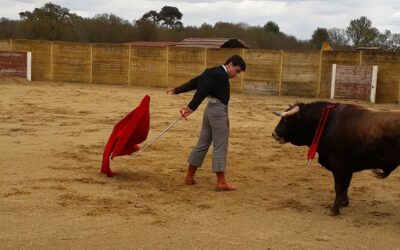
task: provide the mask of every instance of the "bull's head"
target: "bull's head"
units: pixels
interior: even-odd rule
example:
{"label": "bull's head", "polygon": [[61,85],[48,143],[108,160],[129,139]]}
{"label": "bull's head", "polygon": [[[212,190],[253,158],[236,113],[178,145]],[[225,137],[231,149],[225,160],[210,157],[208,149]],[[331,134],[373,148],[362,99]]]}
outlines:
{"label": "bull's head", "polygon": [[304,124],[300,121],[300,117],[301,109],[302,104],[291,105],[285,112],[272,112],[281,118],[272,135],[275,140],[282,144],[289,142],[298,145],[305,145],[306,143],[303,133],[304,133]]}

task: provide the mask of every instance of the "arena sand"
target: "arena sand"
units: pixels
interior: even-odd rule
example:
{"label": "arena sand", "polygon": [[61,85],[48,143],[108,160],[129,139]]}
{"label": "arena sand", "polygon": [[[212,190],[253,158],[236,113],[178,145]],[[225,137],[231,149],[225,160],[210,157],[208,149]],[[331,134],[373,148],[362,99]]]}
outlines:
{"label": "arena sand", "polygon": [[[270,137],[279,119],[270,112],[280,110],[297,101],[311,102],[315,99],[232,94],[229,108],[231,129],[227,178],[239,190],[235,192],[214,192],[215,177],[211,172],[210,153],[197,177],[198,184],[190,187],[183,185],[187,156],[196,142],[199,132],[204,104],[186,121],[181,121],[150,148],[137,157],[125,156],[111,160],[111,168],[119,174],[112,179],[99,174],[103,150],[114,124],[135,107],[146,93],[151,96],[151,127],[147,143],[179,116],[178,110],[188,102],[192,95],[168,96],[163,89],[122,86],[40,82],[28,82],[18,79],[1,79],[0,87],[0,249],[24,248],[29,249],[285,249],[291,248],[298,249],[396,249],[400,244],[400,171],[395,171],[387,180],[378,180],[368,171],[356,174],[349,190],[350,206],[343,209],[339,218],[326,215],[334,197],[332,175],[314,160],[311,167],[306,167],[306,147],[297,147],[288,144],[280,145]],[[374,105],[358,102],[358,104],[382,110],[399,109],[398,104]]]}

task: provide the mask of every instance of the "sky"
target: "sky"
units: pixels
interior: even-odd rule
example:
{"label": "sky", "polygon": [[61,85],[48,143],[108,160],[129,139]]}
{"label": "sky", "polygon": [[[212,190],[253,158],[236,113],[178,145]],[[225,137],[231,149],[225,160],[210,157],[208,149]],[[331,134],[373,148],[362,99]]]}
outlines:
{"label": "sky", "polygon": [[[163,6],[175,6],[183,13],[182,23],[186,26],[199,26],[204,23],[213,24],[219,21],[235,23],[242,22],[254,26],[262,26],[269,21],[273,21],[279,25],[281,31],[289,35],[293,35],[299,39],[310,39],[314,30],[318,28],[346,28],[352,20],[365,16],[372,21],[372,25],[382,32],[389,29],[392,33],[400,33],[400,0],[352,0],[318,1],[312,0],[308,1],[286,0],[269,1],[259,0],[243,0],[217,1],[209,0],[203,1],[195,0],[88,0],[54,0],[50,2],[69,9],[72,12],[84,17],[92,17],[97,14],[112,13],[129,21],[137,20],[145,13],[151,10],[160,11]],[[31,11],[42,6],[49,1],[27,0],[0,0],[0,17],[12,19],[19,19],[18,13],[27,10]]]}

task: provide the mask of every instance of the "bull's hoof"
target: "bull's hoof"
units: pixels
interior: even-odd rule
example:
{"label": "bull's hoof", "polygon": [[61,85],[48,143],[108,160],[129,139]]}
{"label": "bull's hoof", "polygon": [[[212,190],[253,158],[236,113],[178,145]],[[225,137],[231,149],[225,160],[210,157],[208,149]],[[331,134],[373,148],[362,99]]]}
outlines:
{"label": "bull's hoof", "polygon": [[339,210],[333,210],[331,209],[329,213],[329,216],[336,216],[340,215],[340,214]]}

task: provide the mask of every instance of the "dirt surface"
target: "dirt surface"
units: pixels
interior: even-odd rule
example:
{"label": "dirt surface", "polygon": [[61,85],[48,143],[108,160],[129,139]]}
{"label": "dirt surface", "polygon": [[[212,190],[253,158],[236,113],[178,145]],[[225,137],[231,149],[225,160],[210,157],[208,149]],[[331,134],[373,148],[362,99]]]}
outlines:
{"label": "dirt surface", "polygon": [[[2,79],[0,85],[0,249],[69,249],[73,248],[94,249],[330,249],[398,249],[400,244],[400,172],[396,171],[385,180],[378,180],[368,171],[355,174],[349,191],[350,206],[341,210],[341,216],[331,218],[327,214],[334,197],[332,175],[314,160],[310,168],[306,167],[307,147],[296,147],[290,144],[280,145],[270,136],[279,119],[270,112],[285,110],[287,105],[299,101],[312,102],[310,99],[232,94],[229,108],[231,129],[227,178],[239,190],[235,192],[215,192],[215,177],[211,170],[210,153],[198,174],[196,186],[183,186],[187,156],[196,142],[199,133],[204,104],[186,121],[181,121],[155,144],[136,158],[129,156],[114,158],[110,167],[119,174],[110,179],[99,173],[103,150],[115,123],[134,108],[147,93],[151,96],[151,128],[147,143],[179,116],[178,110],[191,99],[191,94],[170,97],[161,89],[106,85],[39,82],[28,82],[16,79]],[[384,110],[400,108],[394,104],[378,105],[358,104]]]}

